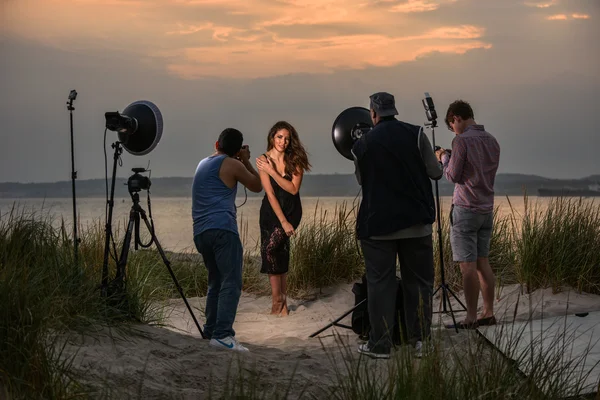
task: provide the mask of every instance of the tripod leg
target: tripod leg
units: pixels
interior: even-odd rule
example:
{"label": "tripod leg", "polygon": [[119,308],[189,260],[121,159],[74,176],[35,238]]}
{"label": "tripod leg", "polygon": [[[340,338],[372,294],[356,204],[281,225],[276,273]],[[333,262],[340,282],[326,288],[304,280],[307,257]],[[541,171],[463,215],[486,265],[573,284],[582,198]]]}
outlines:
{"label": "tripod leg", "polygon": [[453,310],[452,309],[451,303],[447,292],[451,290],[446,286],[444,286],[443,289],[443,295],[445,300],[447,298],[451,316],[455,329],[456,333],[458,333],[458,329],[456,325],[456,321]]}
{"label": "tripod leg", "polygon": [[134,227],[134,213],[133,209],[130,213],[130,217],[122,248],[121,253],[117,261],[115,278],[111,281],[107,283],[105,289],[103,286],[103,295],[108,298],[111,304],[115,307],[122,310],[128,310],[129,308],[128,302],[125,289],[125,269],[127,262],[130,246],[132,234]]}
{"label": "tripod leg", "polygon": [[312,338],[326,330],[335,325],[345,317],[367,300],[365,299],[364,299],[342,315],[324,327],[310,335],[309,337]]}
{"label": "tripod leg", "polygon": [[132,209],[130,212],[130,216],[128,225],[121,253],[117,265],[115,280],[123,281],[125,276],[125,270],[126,266],[131,243],[132,233],[134,229],[136,218],[136,212]]}
{"label": "tripod leg", "polygon": [[135,222],[134,227],[135,225],[134,234],[134,248],[137,252],[138,248],[138,244],[140,243],[140,218],[139,213],[135,213]]}
{"label": "tripod leg", "polygon": [[171,265],[164,252],[147,218],[144,210],[140,208],[140,212],[141,216],[147,227],[152,236],[152,238],[157,247],[163,261],[167,268],[180,295],[184,301],[188,310],[194,321],[203,339],[206,338],[201,328],[199,323],[196,318],[194,313],[186,298],[180,285],[171,267]]}
{"label": "tripod leg", "polygon": [[450,288],[447,289],[457,301],[463,308],[463,311],[466,311],[466,307],[456,295]]}

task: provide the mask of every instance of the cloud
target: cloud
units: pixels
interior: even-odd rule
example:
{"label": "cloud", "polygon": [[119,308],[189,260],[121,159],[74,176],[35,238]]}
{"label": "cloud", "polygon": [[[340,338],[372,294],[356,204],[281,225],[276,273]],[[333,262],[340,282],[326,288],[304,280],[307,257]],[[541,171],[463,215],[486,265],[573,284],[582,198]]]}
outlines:
{"label": "cloud", "polygon": [[558,14],[550,16],[549,16],[545,19],[552,20],[558,20],[562,21],[572,19],[589,19],[590,17],[589,15],[585,14],[580,14],[574,13],[569,16],[565,14]]}
{"label": "cloud", "polygon": [[430,52],[462,54],[473,49],[488,49],[492,46],[485,38],[485,27],[454,19],[455,24],[423,20],[428,13],[457,0],[377,0],[375,8],[373,1],[357,0],[144,0],[75,0],[75,4],[67,0],[19,0],[8,5],[9,22],[1,29],[5,32],[68,51],[111,50],[134,53],[142,60],[162,63],[167,71],[186,79],[213,76],[227,78],[254,78],[295,73],[330,73],[336,70],[361,69],[370,66],[389,66],[413,60]]}
{"label": "cloud", "polygon": [[[417,35],[397,37],[376,34],[348,35],[317,38],[304,38],[272,37],[270,42],[262,38],[242,43],[233,38],[227,46],[208,46],[185,49],[183,53],[163,56],[186,61],[169,63],[168,67],[171,72],[188,79],[199,78],[214,75],[234,75],[241,78],[264,77],[272,75],[274,70],[289,73],[307,73],[305,72],[328,73],[338,70],[363,69],[370,67],[388,67],[404,62],[415,60],[419,57],[433,52],[463,54],[467,51],[480,48],[487,49],[491,48],[491,44],[478,40],[485,30],[474,26],[463,26],[459,27],[442,27]],[[387,51],[373,52],[373,42]]]}
{"label": "cloud", "polygon": [[525,6],[526,5],[530,7],[543,8],[541,9],[548,8],[553,6],[558,2],[554,1],[548,1],[546,2],[525,2]]}
{"label": "cloud", "polygon": [[567,20],[568,18],[568,16],[564,14],[559,14],[555,15],[549,16],[546,18],[549,20]]}
{"label": "cloud", "polygon": [[416,13],[434,11],[438,9],[443,3],[453,3],[457,0],[438,1],[428,0],[408,0],[395,5],[390,8],[390,11],[394,12],[405,13]]}

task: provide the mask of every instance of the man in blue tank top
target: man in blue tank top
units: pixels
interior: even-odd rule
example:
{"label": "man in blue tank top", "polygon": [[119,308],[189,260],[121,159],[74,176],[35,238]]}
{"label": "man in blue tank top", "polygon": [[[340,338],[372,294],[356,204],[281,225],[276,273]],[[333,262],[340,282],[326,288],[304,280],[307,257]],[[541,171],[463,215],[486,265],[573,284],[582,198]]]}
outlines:
{"label": "man in blue tank top", "polygon": [[242,287],[243,250],[237,226],[235,201],[238,181],[250,190],[257,193],[263,190],[259,175],[250,163],[250,152],[248,146],[242,146],[243,136],[239,130],[227,128],[220,135],[215,145],[216,153],[200,161],[195,172],[192,188],[192,208],[194,243],[198,251],[202,254],[205,265],[208,271],[208,289],[205,312],[206,320],[204,331],[212,346],[239,351],[249,351],[237,341],[233,327]]}

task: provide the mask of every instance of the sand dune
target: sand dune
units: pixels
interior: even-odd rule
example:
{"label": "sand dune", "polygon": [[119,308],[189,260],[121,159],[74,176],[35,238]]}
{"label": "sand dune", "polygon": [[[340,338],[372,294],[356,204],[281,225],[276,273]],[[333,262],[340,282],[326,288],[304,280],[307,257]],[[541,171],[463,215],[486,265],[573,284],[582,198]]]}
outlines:
{"label": "sand dune", "polygon": [[[270,297],[259,297],[246,293],[242,295],[235,325],[238,339],[250,349],[250,353],[240,354],[210,347],[207,340],[202,339],[181,299],[170,300],[166,305],[168,327],[134,325],[133,332],[123,333],[105,329],[84,337],[72,337],[64,355],[74,355],[74,365],[86,382],[106,393],[111,389],[110,398],[135,398],[154,399],[174,398],[191,399],[208,398],[211,387],[215,395],[222,393],[227,383],[231,386],[241,382],[227,377],[228,372],[238,377],[241,371],[247,385],[252,385],[258,392],[283,391],[290,387],[290,398],[296,398],[303,390],[319,398],[329,398],[327,393],[336,381],[336,365],[339,372],[344,373],[344,360],[359,359],[355,349],[360,340],[352,331],[341,328],[333,328],[323,332],[317,339],[308,336],[355,305],[350,283],[326,289],[317,301],[301,301],[289,299],[290,315],[286,317],[270,316]],[[522,294],[520,285],[511,285],[501,289],[496,306],[498,319],[504,323],[530,318],[530,304],[534,318],[549,317],[571,313],[600,310],[600,296],[577,294],[571,291],[554,294],[549,290],[539,290],[530,295]],[[462,331],[458,333],[440,327],[441,323],[452,321],[450,315],[434,314],[434,329],[443,331],[443,346],[466,345],[466,338],[474,333]],[[202,324],[204,298],[192,298],[188,301],[196,310],[195,314]],[[369,361],[376,368],[386,368],[386,361]],[[347,346],[348,352],[341,351],[339,346]],[[458,309],[458,303],[453,299],[453,308]],[[457,318],[462,318],[464,313],[457,312]],[[342,322],[349,323],[349,317]]]}

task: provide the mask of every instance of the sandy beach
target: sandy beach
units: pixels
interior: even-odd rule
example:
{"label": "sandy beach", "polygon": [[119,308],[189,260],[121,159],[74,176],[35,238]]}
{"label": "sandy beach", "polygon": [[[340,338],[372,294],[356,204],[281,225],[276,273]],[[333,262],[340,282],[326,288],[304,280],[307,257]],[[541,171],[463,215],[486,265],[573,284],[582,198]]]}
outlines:
{"label": "sandy beach", "polygon": [[[289,398],[297,398],[302,393],[325,399],[336,381],[336,373],[346,374],[345,362],[359,360],[356,350],[359,339],[352,331],[337,327],[326,330],[317,338],[308,338],[311,334],[342,314],[355,304],[351,283],[324,289],[322,296],[313,301],[289,300],[290,313],[288,317],[270,316],[270,298],[243,293],[234,327],[239,340],[250,349],[250,353],[240,354],[209,347],[208,341],[202,339],[182,300],[174,298],[165,304],[165,326],[134,325],[129,333],[103,328],[93,335],[71,337],[63,356],[73,357],[74,368],[82,374],[84,382],[98,388],[98,394],[114,398],[128,397],[150,399],[169,398],[196,399],[222,395],[224,390],[242,382],[231,378],[242,375],[244,384],[254,388],[258,393],[283,392],[289,389]],[[500,324],[536,319],[600,310],[600,296],[566,290],[555,295],[548,289],[525,294],[519,284],[502,287],[497,293],[496,314]],[[451,322],[451,316],[437,312],[434,316],[434,334],[441,333],[441,347],[472,346],[481,338],[474,332],[447,330],[441,324]],[[202,325],[204,298],[190,298],[189,301]],[[373,363],[373,368],[385,370],[391,361],[377,361],[361,358],[361,362]],[[451,304],[456,311],[461,308],[454,298]],[[464,314],[457,312],[456,317],[461,319]],[[439,295],[434,304],[439,307]],[[341,322],[349,323],[349,316]]]}

